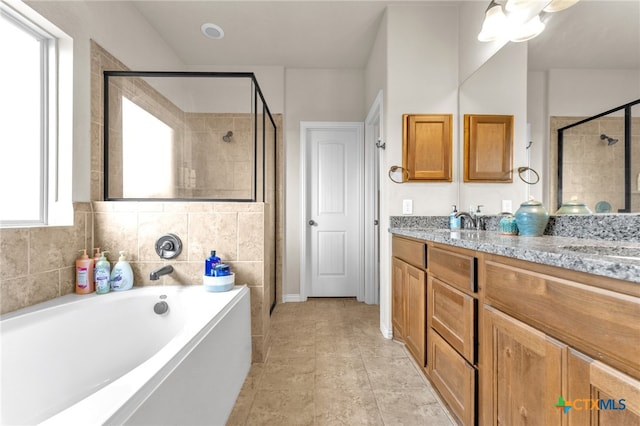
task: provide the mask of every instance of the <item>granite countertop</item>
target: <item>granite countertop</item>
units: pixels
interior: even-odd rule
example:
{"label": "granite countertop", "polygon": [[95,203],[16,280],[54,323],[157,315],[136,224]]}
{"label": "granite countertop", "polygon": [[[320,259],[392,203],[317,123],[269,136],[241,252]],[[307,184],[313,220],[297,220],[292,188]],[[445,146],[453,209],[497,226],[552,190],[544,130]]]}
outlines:
{"label": "granite countertop", "polygon": [[613,278],[640,283],[640,243],[624,241],[620,242],[580,238],[553,236],[530,237],[504,236],[494,231],[463,230],[458,232],[452,232],[447,229],[429,228],[392,228],[388,231],[395,234],[464,248],[528,261]]}

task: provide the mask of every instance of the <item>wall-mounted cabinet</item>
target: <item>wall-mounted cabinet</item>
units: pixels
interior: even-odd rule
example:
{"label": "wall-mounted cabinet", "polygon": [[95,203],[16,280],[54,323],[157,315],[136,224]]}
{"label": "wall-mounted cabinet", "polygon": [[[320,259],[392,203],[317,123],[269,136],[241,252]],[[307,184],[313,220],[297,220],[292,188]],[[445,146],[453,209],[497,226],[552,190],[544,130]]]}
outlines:
{"label": "wall-mounted cabinet", "polygon": [[452,181],[452,114],[403,114],[403,167],[405,171],[402,181]]}
{"label": "wall-mounted cabinet", "polygon": [[513,115],[486,115],[464,114],[464,182],[512,182],[513,154]]}

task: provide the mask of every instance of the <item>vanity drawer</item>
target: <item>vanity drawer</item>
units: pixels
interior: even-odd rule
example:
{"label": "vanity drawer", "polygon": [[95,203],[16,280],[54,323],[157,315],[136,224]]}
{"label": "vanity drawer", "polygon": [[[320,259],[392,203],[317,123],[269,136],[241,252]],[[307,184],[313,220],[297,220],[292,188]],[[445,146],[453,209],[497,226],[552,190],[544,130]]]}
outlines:
{"label": "vanity drawer", "polygon": [[400,237],[394,235],[392,241],[392,255],[407,262],[408,263],[419,268],[426,269],[426,246],[424,242],[420,242],[413,240]]}
{"label": "vanity drawer", "polygon": [[521,268],[511,260],[507,265],[494,257],[483,262],[485,302],[571,346],[600,361],[604,362],[636,378],[640,378],[640,358],[637,351],[640,346],[640,298],[603,289],[575,281]]}
{"label": "vanity drawer", "polygon": [[475,397],[476,369],[467,363],[463,357],[459,354],[434,330],[430,328],[428,337],[429,345],[429,375],[434,385],[448,405],[455,417],[464,425],[474,425],[476,399]]}
{"label": "vanity drawer", "polygon": [[474,256],[439,248],[440,247],[428,246],[429,268],[429,273],[437,277],[443,281],[465,292],[475,293],[477,290],[477,284],[476,269],[477,262]]}
{"label": "vanity drawer", "polygon": [[431,327],[435,330],[456,350],[471,364],[475,364],[475,322],[476,300],[472,297],[459,291],[436,278],[429,276],[428,285],[428,296],[429,310],[431,317]]}

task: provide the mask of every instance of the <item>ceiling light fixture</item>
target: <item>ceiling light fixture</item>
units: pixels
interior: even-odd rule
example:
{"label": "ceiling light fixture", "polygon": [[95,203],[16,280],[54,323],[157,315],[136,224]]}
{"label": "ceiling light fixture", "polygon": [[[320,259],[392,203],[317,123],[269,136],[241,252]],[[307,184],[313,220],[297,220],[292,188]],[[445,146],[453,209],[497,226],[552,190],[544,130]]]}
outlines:
{"label": "ceiling light fixture", "polygon": [[572,6],[578,2],[580,0],[552,0],[543,10],[543,11],[548,12],[558,12],[566,9]]}
{"label": "ceiling light fixture", "polygon": [[495,0],[491,0],[491,1],[485,12],[485,16],[481,31],[478,35],[478,40],[483,42],[494,41],[500,36],[506,26],[507,18],[502,9],[501,5],[495,2]]}
{"label": "ceiling light fixture", "polygon": [[211,39],[221,39],[224,37],[224,33],[223,29],[219,26],[215,24],[211,23],[204,23],[201,27],[201,31],[203,35]]}
{"label": "ceiling light fixture", "polygon": [[540,15],[536,15],[527,22],[515,29],[510,37],[510,41],[515,42],[521,42],[529,40],[539,35],[545,29],[545,25],[542,21]]}
{"label": "ceiling light fixture", "polygon": [[542,20],[546,13],[561,11],[577,3],[580,0],[491,0],[486,10],[481,31],[476,38],[480,41],[485,42],[508,39],[513,42],[520,42],[529,40],[540,34],[546,28]]}

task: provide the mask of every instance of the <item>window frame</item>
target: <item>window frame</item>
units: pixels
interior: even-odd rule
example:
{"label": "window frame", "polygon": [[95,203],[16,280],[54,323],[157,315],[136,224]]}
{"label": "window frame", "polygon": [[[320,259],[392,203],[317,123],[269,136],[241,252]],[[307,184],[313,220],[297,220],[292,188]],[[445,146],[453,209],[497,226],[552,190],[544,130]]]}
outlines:
{"label": "window frame", "polygon": [[[0,228],[40,227],[45,226],[73,226],[72,184],[73,126],[73,39],[21,1],[13,0],[0,0],[0,12],[24,31],[38,40],[40,44],[40,79],[41,83],[40,104],[40,121],[41,125],[39,169],[41,173],[39,200],[39,220],[0,220]],[[3,200],[3,202],[20,202],[16,200]]]}

